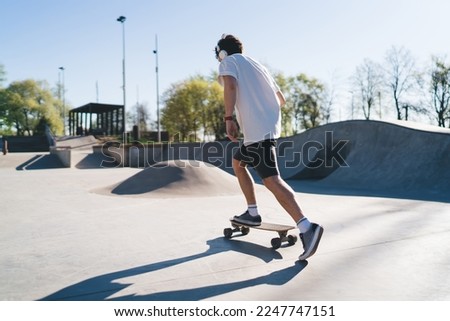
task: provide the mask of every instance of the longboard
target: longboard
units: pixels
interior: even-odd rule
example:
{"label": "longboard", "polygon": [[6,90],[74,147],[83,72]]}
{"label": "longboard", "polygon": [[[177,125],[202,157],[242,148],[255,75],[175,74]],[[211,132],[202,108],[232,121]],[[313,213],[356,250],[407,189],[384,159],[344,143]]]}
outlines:
{"label": "longboard", "polygon": [[297,241],[297,236],[291,235],[287,235],[288,231],[294,229],[294,226],[285,225],[273,223],[263,222],[257,226],[249,225],[237,222],[230,218],[232,228],[225,228],[223,232],[225,237],[229,239],[232,238],[234,233],[239,232],[243,235],[247,235],[250,231],[251,228],[255,229],[276,232],[278,233],[279,237],[275,238],[272,238],[271,242],[272,248],[276,249],[280,248],[284,241],[290,245],[294,245]]}

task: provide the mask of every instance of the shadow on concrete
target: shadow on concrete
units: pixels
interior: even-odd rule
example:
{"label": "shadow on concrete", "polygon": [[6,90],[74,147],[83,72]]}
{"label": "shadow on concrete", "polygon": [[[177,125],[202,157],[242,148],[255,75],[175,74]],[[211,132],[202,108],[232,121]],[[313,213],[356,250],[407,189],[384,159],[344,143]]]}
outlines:
{"label": "shadow on concrete", "polygon": [[33,157],[20,165],[16,167],[16,170],[34,170],[51,169],[64,168],[64,166],[57,156],[56,155],[46,154],[38,154]]}
{"label": "shadow on concrete", "polygon": [[110,300],[168,300],[172,301],[193,300],[200,300],[254,286],[263,284],[278,285],[282,285],[287,283],[302,271],[307,265],[307,261],[299,261],[294,265],[278,271],[274,271],[269,274],[252,279],[221,284],[212,285],[188,289],[181,289],[172,291],[152,293],[141,295],[128,295],[116,297],[112,299],[107,299],[131,285],[117,282],[120,279],[145,274],[164,269],[224,252],[229,251],[234,251],[259,258],[267,263],[277,259],[282,259],[281,254],[273,249],[264,247],[259,245],[243,241],[235,242],[231,242],[221,237],[207,241],[209,248],[204,252],[192,255],[154,263],[120,271],[110,273],[94,277],[69,286],[45,297],[39,300],[57,301],[58,300],[78,301],[83,300],[87,301]]}
{"label": "shadow on concrete", "polygon": [[136,295],[130,295],[112,299],[124,301],[128,300],[163,301],[167,301],[200,300],[227,293],[240,290],[246,288],[264,284],[280,286],[285,284],[288,282],[301,272],[307,265],[307,261],[296,261],[295,265],[276,271],[274,271],[269,274],[251,279],[247,280],[233,282],[190,289],[162,292],[146,295],[134,296]]}
{"label": "shadow on concrete", "polygon": [[112,194],[121,195],[128,195],[145,194],[162,188],[183,180],[184,178],[183,168],[173,166],[169,167],[154,167],[156,166],[147,168],[141,171],[117,185],[111,191]]}
{"label": "shadow on concrete", "polygon": [[110,168],[114,168],[118,167],[118,165],[112,162],[107,161],[107,158],[100,153],[89,153],[76,163],[74,167],[78,169],[93,169]]}

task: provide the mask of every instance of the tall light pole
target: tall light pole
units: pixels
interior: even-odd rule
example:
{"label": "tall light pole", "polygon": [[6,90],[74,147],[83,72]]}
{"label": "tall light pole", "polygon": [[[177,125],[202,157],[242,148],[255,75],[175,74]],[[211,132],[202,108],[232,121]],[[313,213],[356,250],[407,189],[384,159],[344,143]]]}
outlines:
{"label": "tall light pole", "polygon": [[155,37],[155,50],[152,51],[155,55],[156,65],[155,69],[156,77],[156,85],[157,105],[157,122],[158,138],[158,142],[161,142],[161,134],[160,117],[159,88],[159,74],[158,55],[158,38],[156,34]]}
{"label": "tall light pole", "polygon": [[62,109],[63,127],[63,135],[65,136],[66,129],[65,104],[65,78],[64,71],[65,71],[64,67],[59,67],[59,70],[61,70],[62,78],[62,85],[60,82],[60,90],[62,90],[62,100],[63,104]]}
{"label": "tall light pole", "polygon": [[122,28],[123,48],[123,58],[122,62],[123,80],[123,102],[122,119],[123,133],[127,132],[125,127],[126,125],[125,119],[126,99],[126,91],[125,62],[125,26],[124,22],[126,21],[126,17],[125,16],[121,16],[116,20],[122,24]]}

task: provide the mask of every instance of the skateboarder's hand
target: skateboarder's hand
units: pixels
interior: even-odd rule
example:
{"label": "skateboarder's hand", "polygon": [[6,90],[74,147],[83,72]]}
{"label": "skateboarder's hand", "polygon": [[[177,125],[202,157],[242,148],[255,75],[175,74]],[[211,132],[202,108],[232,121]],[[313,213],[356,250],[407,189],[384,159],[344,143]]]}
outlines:
{"label": "skateboarder's hand", "polygon": [[231,141],[236,142],[238,141],[237,136],[238,138],[239,133],[237,125],[235,121],[233,120],[231,121],[227,121],[226,124],[226,130],[227,136]]}

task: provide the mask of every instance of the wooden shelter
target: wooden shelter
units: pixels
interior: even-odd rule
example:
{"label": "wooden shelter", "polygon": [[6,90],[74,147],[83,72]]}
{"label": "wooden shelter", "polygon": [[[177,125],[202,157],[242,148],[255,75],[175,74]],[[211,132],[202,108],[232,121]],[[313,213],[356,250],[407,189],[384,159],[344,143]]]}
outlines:
{"label": "wooden shelter", "polygon": [[124,106],[122,105],[105,104],[95,103],[89,103],[87,104],[69,111],[69,134],[73,136],[86,135],[120,135],[124,133],[125,123]]}

